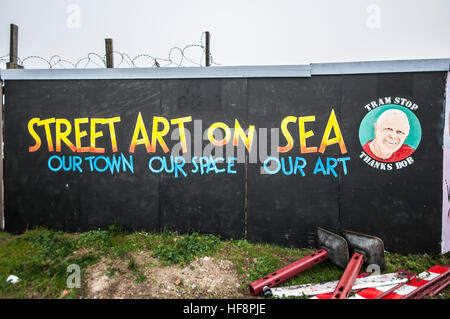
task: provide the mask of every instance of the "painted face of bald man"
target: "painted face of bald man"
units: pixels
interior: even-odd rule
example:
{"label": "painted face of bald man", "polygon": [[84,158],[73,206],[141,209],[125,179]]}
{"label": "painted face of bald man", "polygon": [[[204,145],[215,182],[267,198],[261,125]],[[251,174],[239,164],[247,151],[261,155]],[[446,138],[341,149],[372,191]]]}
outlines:
{"label": "painted face of bald man", "polygon": [[374,126],[375,132],[375,137],[370,146],[371,150],[377,156],[384,159],[388,159],[395,152],[400,149],[408,136],[409,135],[410,127],[408,119],[405,113],[396,109],[391,109],[382,113],[378,118]]}

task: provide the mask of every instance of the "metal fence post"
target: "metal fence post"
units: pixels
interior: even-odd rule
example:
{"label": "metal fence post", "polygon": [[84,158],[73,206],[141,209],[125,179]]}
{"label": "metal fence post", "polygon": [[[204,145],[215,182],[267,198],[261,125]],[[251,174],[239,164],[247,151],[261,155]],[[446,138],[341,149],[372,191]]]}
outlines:
{"label": "metal fence post", "polygon": [[113,42],[111,38],[106,38],[105,41],[106,60],[106,67],[109,68],[114,68],[113,53]]}
{"label": "metal fence post", "polygon": [[205,66],[209,67],[210,65],[210,35],[209,31],[206,31],[205,34]]}
{"label": "metal fence post", "polygon": [[18,64],[18,26],[14,24],[10,24],[10,52],[9,56],[11,61],[7,63],[7,69],[21,69],[24,67]]}

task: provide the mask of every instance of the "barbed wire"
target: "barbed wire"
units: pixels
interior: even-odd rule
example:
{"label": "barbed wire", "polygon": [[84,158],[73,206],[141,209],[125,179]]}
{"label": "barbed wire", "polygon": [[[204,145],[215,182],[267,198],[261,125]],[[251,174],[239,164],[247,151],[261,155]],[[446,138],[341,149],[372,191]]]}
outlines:
{"label": "barbed wire", "polygon": [[[177,46],[173,47],[169,50],[167,58],[156,57],[147,53],[143,53],[132,57],[125,52],[113,51],[114,68],[126,67],[130,68],[151,67],[174,67],[197,66],[205,66],[205,62],[206,48],[204,44],[204,39],[206,32],[203,32],[200,38],[200,44],[189,44],[181,48]],[[56,69],[81,68],[106,68],[106,55],[102,55],[94,52],[89,52],[86,57],[83,57],[74,62],[63,58],[59,55],[54,55],[49,58],[36,55],[31,55],[23,58],[17,57],[17,63],[25,68],[32,68],[37,63],[46,66],[43,68]],[[9,61],[9,53],[0,57],[0,69],[4,69]],[[221,65],[213,60],[212,54],[210,54],[211,65]]]}

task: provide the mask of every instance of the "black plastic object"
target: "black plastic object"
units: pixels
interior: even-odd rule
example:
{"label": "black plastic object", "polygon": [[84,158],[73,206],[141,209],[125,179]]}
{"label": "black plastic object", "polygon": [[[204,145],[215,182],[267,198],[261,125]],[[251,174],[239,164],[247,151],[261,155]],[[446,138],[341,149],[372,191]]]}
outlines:
{"label": "black plastic object", "polygon": [[385,270],[386,266],[384,252],[384,243],[380,238],[373,236],[350,231],[343,231],[343,235],[347,242],[350,250],[352,254],[356,252],[364,255],[364,263],[367,265],[374,264],[379,266],[381,271]]}
{"label": "black plastic object", "polygon": [[349,254],[348,245],[346,239],[332,232],[326,230],[322,228],[318,227],[317,230],[317,244],[319,248],[325,249],[328,253],[328,258],[335,264],[342,268],[346,267],[349,261]]}

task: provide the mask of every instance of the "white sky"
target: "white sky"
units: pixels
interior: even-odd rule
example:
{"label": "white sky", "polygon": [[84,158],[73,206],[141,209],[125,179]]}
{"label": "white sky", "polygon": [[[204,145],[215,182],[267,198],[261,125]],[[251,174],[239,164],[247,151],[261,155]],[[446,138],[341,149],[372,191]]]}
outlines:
{"label": "white sky", "polygon": [[[57,54],[65,59],[75,62],[93,52],[104,55],[104,38],[111,37],[114,41],[114,50],[127,53],[131,57],[144,53],[163,58],[167,58],[170,49],[175,46],[183,47],[189,44],[199,44],[202,33],[208,29],[211,33],[211,52],[215,62],[225,65],[253,65],[302,64],[316,62],[358,61],[433,58],[450,58],[450,0],[324,0],[309,1],[301,0],[168,0],[0,0],[0,57],[9,54],[9,24],[13,23],[19,25],[19,58],[35,55],[47,58]],[[28,60],[27,68],[45,66],[36,61]],[[191,58],[200,61],[200,50],[192,50]],[[74,19],[73,3],[80,10],[79,19]]]}

